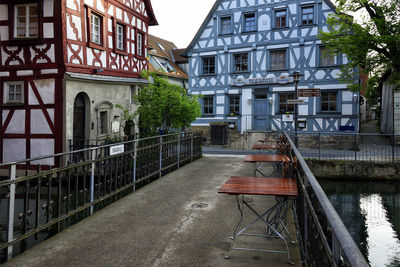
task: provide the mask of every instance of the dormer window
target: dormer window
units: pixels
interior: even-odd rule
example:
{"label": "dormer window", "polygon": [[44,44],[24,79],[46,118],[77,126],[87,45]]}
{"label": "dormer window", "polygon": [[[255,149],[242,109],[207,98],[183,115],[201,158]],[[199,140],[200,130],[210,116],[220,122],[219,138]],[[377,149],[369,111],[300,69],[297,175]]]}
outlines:
{"label": "dormer window", "polygon": [[39,33],[38,4],[23,4],[21,5],[15,5],[15,19],[14,38],[39,38]]}

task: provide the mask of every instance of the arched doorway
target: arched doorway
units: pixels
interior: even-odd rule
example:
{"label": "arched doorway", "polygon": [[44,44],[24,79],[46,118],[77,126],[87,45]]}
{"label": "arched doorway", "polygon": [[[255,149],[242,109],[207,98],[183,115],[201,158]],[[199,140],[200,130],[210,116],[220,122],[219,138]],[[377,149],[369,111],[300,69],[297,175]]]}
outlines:
{"label": "arched doorway", "polygon": [[85,129],[85,101],[84,97],[82,93],[79,93],[76,97],[74,103],[73,129],[73,150],[81,149],[84,148],[86,134]]}

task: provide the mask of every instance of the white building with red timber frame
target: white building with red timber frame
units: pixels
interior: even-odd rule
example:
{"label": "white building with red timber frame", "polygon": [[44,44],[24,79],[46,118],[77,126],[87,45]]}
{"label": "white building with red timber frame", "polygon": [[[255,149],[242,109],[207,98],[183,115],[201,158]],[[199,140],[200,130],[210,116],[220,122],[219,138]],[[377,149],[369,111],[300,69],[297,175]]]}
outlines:
{"label": "white building with red timber frame", "polygon": [[[57,153],[68,150],[69,140],[84,140],[108,138],[112,135],[121,135],[123,131],[122,112],[114,106],[119,104],[132,111],[136,108],[132,101],[132,97],[141,85],[148,81],[140,78],[140,73],[148,68],[147,52],[148,44],[148,27],[157,23],[149,0],[0,0],[0,162],[7,162]],[[36,162],[36,164],[54,165],[54,162]]]}

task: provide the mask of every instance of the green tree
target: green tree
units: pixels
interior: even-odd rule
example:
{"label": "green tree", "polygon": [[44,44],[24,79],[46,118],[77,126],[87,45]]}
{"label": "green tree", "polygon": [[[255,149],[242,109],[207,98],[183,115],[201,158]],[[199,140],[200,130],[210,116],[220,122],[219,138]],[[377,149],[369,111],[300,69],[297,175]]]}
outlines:
{"label": "green tree", "polygon": [[161,131],[167,133],[172,129],[182,129],[186,127],[189,127],[191,122],[201,115],[200,105],[197,97],[187,95],[186,90],[179,85],[168,83],[170,82],[157,72],[143,72],[142,77],[153,80],[151,84],[139,90],[138,94],[134,99],[138,106],[138,108],[134,115],[139,115],[139,126],[141,133],[148,134],[155,134]]}
{"label": "green tree", "polygon": [[[329,32],[320,32],[319,37],[332,53],[341,53],[346,55],[350,62],[342,67],[342,81],[349,83],[354,77],[354,68],[359,67],[364,72],[369,74],[367,97],[369,100],[370,104],[374,104],[378,95],[376,89],[381,77],[388,71],[392,71],[392,82],[397,84],[400,78],[400,0],[337,0],[337,12],[327,20]],[[359,85],[355,84],[349,87],[353,90],[360,90]],[[347,14],[353,14],[356,12],[361,15],[354,17]]]}

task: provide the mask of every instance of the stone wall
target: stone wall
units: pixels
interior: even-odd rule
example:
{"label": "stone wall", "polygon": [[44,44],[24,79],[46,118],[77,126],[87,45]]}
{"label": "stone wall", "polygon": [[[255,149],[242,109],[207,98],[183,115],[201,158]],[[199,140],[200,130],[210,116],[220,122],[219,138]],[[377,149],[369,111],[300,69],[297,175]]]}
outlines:
{"label": "stone wall", "polygon": [[359,162],[349,161],[325,160],[316,160],[313,159],[309,160],[305,160],[313,173],[315,177],[321,178],[340,179],[371,179],[394,180],[400,180],[400,162],[396,163],[385,163],[365,162],[357,161]]}

